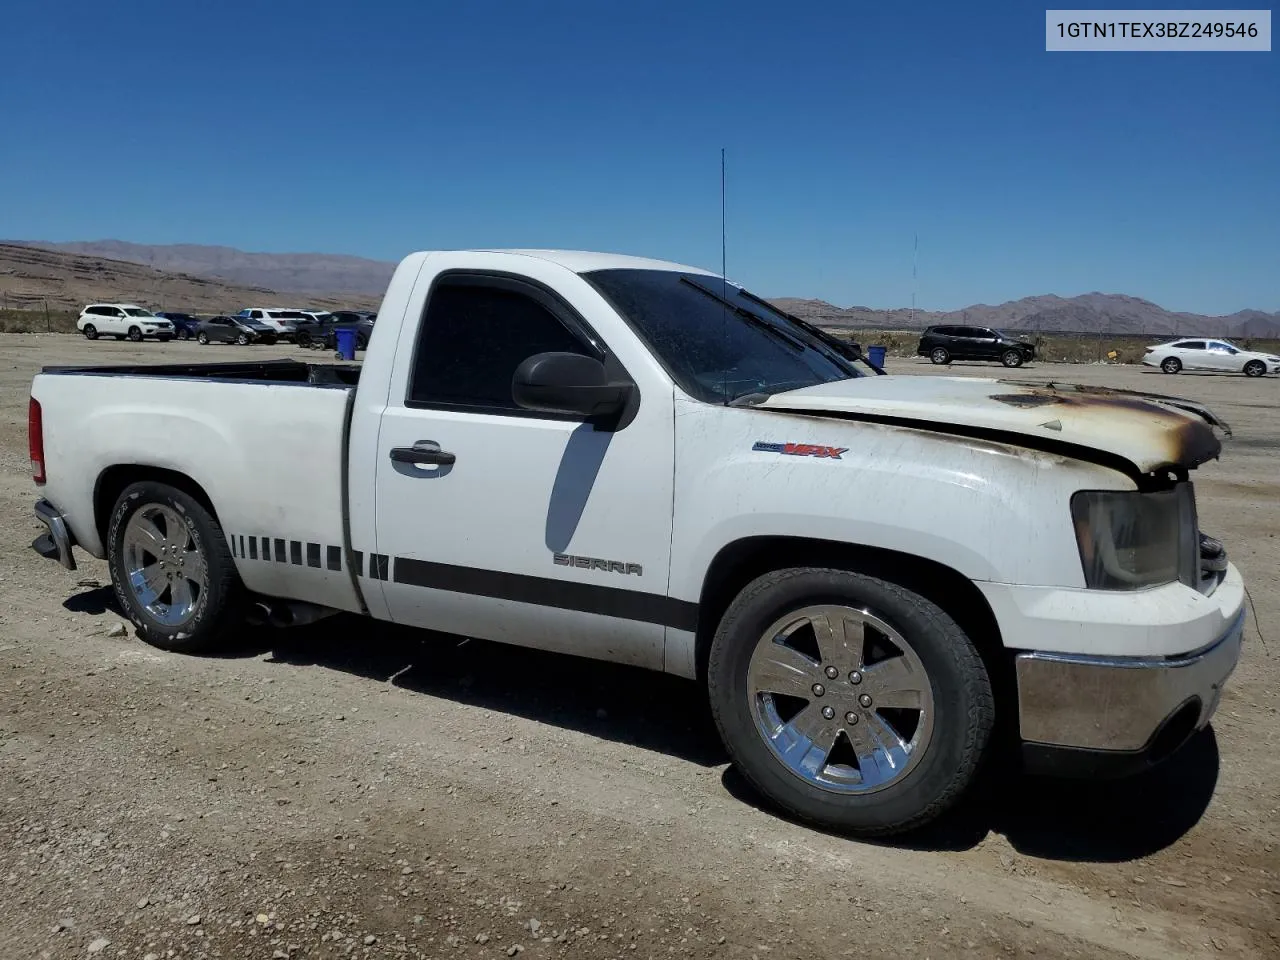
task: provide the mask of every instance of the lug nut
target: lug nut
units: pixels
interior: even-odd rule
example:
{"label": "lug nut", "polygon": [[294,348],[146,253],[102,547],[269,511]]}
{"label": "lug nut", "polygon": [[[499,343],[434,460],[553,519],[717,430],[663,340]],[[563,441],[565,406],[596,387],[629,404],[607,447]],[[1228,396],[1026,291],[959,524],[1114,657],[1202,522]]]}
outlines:
{"label": "lug nut", "polygon": [[850,725],[856,725],[859,719],[857,714],[851,711],[851,712],[846,713],[845,718],[846,722]]}
{"label": "lug nut", "polygon": [[849,675],[849,679],[851,683],[856,685],[861,683],[863,678],[861,672],[857,671],[852,671]]}
{"label": "lug nut", "polygon": [[871,708],[873,701],[871,695],[864,694],[859,697],[859,703],[865,708]]}
{"label": "lug nut", "polygon": [[825,687],[821,684],[814,684],[812,687],[812,691],[815,696],[820,697],[825,694]]}
{"label": "lug nut", "polygon": [[823,717],[828,720],[833,719],[835,712],[833,708],[829,706],[824,706],[821,711]]}
{"label": "lug nut", "polygon": [[837,679],[839,671],[835,666],[827,666],[825,669],[826,676],[830,679]]}

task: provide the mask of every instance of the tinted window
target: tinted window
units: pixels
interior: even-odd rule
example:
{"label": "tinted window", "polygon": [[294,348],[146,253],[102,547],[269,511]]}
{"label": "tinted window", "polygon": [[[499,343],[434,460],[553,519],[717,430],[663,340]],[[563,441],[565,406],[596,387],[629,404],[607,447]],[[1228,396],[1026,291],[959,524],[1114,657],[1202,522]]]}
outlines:
{"label": "tinted window", "polygon": [[1202,350],[1206,348],[1205,342],[1201,341],[1184,341],[1174,345],[1176,348]]}
{"label": "tinted window", "polygon": [[108,315],[104,307],[91,306],[86,308],[85,313],[89,315],[95,315],[97,316]]}
{"label": "tinted window", "polygon": [[960,329],[953,326],[941,326],[936,328],[935,329],[935,333],[942,336],[955,336],[960,335],[959,330]]}
{"label": "tinted window", "polygon": [[1230,353],[1238,352],[1235,349],[1227,344],[1220,342],[1210,342],[1209,348],[1215,351]]}
{"label": "tinted window", "polygon": [[957,335],[968,338],[981,339],[992,338],[990,332],[984,328],[972,327],[959,327]]}
{"label": "tinted window", "polygon": [[252,310],[249,314],[250,317],[254,319],[261,319],[263,315],[261,310]]}
{"label": "tinted window", "polygon": [[582,275],[614,305],[684,391],[702,401],[720,403],[755,393],[774,393],[860,376],[850,363],[765,303],[715,277],[660,270],[609,269]]}
{"label": "tinted window", "polygon": [[431,293],[418,340],[408,401],[424,404],[520,411],[512,399],[512,381],[517,366],[530,357],[541,352],[567,352],[596,355],[547,308],[527,294],[473,280],[442,280]]}

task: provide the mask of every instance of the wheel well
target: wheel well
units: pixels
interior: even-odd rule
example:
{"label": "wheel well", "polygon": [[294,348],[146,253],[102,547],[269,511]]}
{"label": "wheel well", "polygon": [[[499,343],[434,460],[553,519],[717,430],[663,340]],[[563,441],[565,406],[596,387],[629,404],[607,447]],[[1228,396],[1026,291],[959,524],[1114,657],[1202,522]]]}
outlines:
{"label": "wheel well", "polygon": [[932,560],[887,549],[815,539],[783,537],[755,537],[730,543],[717,554],[707,572],[700,595],[696,649],[698,676],[704,678],[714,632],[732,600],[751,581],[774,570],[801,567],[842,569],[890,581],[928,598],[951,616],[979,650],[992,682],[1000,717],[1008,713],[999,706],[1017,702],[1013,655],[1004,647],[997,621],[985,597],[969,578],[945,565]]}
{"label": "wheel well", "polygon": [[121,493],[134,482],[153,481],[167,484],[190,495],[216,518],[217,514],[207,493],[198,483],[186,475],[176,471],[150,466],[130,464],[113,466],[102,472],[97,481],[94,494],[94,511],[95,523],[102,545],[106,549],[107,529],[112,511]]}

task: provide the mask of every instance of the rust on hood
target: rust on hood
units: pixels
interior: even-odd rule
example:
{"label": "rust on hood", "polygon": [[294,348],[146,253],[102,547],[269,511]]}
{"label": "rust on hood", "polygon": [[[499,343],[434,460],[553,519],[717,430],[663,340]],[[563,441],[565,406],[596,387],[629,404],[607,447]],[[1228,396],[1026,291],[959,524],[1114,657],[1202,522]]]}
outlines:
{"label": "rust on hood", "polygon": [[1002,436],[1008,441],[1035,448],[1072,448],[1078,457],[1125,461],[1139,475],[1172,468],[1189,469],[1220,455],[1221,443],[1214,427],[1230,437],[1229,426],[1201,404],[1179,398],[1092,386],[969,378],[898,376],[854,379],[776,394],[758,405],[770,409],[895,423],[964,436]]}

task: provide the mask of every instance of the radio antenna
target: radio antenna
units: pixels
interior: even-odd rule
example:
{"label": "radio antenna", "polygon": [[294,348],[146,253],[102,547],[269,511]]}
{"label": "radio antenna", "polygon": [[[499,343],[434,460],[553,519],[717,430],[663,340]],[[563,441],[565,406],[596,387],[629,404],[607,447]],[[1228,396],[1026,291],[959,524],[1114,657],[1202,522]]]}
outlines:
{"label": "radio antenna", "polygon": [[918,232],[913,234],[913,256],[910,325],[914,329],[914,318],[916,303],[917,275],[918,249]]}
{"label": "radio antenna", "polygon": [[[726,207],[725,201],[726,191],[725,185],[726,177],[725,147],[721,148],[720,182],[721,222],[722,325],[722,342],[725,352],[725,359],[728,355],[727,284],[726,227],[725,211]],[[726,366],[722,373],[722,391],[723,401],[726,405],[729,401],[727,385],[727,377],[728,371]]]}

